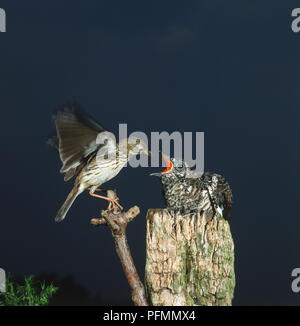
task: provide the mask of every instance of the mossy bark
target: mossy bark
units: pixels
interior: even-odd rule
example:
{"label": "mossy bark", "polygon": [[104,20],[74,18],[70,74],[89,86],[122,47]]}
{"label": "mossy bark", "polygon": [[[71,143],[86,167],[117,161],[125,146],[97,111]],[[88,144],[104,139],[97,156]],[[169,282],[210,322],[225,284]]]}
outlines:
{"label": "mossy bark", "polygon": [[165,209],[150,209],[147,214],[146,229],[146,262],[145,281],[150,303],[155,306],[192,306],[196,305],[207,306],[226,306],[232,304],[235,284],[234,261],[234,245],[231,234],[229,223],[219,215],[209,220],[205,217],[195,213],[184,217],[179,213],[172,215]]}

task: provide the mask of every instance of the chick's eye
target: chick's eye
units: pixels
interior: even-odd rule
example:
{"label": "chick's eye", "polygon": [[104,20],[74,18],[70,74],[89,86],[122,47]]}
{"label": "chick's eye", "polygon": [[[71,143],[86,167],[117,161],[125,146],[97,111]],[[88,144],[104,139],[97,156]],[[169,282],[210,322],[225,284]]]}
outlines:
{"label": "chick's eye", "polygon": [[182,166],[176,166],[175,168],[178,172],[182,172],[184,169],[184,167]]}

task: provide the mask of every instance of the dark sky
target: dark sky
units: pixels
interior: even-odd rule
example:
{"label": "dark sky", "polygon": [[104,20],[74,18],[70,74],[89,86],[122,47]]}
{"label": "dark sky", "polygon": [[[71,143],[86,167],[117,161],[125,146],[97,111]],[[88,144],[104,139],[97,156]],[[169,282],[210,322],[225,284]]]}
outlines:
{"label": "dark sky", "polygon": [[[291,31],[291,10],[298,6],[297,1],[262,0],[140,1],[33,1],[9,1],[0,2],[7,15],[7,33],[0,33],[1,180],[0,267],[15,275],[53,273],[59,278],[69,277],[95,295],[99,294],[103,300],[130,303],[129,288],[114,249],[109,229],[93,229],[89,224],[89,218],[97,217],[106,204],[85,194],[77,199],[64,222],[55,225],[54,217],[72,187],[73,181],[65,183],[59,171],[61,163],[57,154],[46,147],[45,142],[52,129],[51,118],[52,111],[67,100],[75,99],[107,129],[117,133],[119,123],[127,123],[129,131],[201,131],[205,131],[205,170],[223,175],[231,184],[234,196],[231,227],[236,249],[236,271],[237,281],[234,305],[299,305],[300,295],[291,291],[291,270],[300,266],[299,237],[300,219],[298,209],[299,179],[295,168],[299,167],[300,49],[300,35]],[[108,184],[109,188],[117,187],[122,204],[127,207],[136,204],[141,207],[141,214],[128,226],[128,237],[133,256],[139,272],[143,278],[145,258],[145,213],[149,207],[163,207],[161,188],[157,180],[148,176],[154,169],[128,168]]]}

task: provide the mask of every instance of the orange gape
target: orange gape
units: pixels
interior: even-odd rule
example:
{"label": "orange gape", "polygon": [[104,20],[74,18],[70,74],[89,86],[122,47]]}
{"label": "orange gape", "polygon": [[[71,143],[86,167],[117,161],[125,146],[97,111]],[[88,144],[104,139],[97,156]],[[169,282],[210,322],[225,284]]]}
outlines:
{"label": "orange gape", "polygon": [[166,168],[161,172],[162,174],[167,173],[171,171],[172,171],[173,167],[173,163],[169,160],[168,159],[163,153],[161,153],[164,160],[166,164]]}

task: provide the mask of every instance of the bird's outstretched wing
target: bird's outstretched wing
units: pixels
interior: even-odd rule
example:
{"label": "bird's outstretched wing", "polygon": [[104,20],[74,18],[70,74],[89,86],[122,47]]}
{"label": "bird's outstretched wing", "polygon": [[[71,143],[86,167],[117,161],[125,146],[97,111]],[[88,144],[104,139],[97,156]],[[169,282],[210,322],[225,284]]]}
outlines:
{"label": "bird's outstretched wing", "polygon": [[66,173],[65,178],[65,182],[79,172],[85,163],[101,146],[95,142],[98,134],[105,131],[105,129],[88,116],[78,105],[73,103],[64,106],[60,109],[57,112],[53,117],[57,135],[48,142],[58,149],[63,166],[60,170],[61,173]]}

